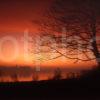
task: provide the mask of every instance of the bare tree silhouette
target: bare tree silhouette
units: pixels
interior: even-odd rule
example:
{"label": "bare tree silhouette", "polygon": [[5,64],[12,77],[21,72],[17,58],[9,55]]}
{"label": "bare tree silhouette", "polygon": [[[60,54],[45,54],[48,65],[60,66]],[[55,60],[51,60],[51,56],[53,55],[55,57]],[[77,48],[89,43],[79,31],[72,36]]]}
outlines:
{"label": "bare tree silhouette", "polygon": [[[48,55],[48,60],[55,59],[63,56],[67,58],[75,60],[75,62],[82,61],[87,61],[96,60],[96,61],[99,67],[100,65],[100,61],[99,42],[97,41],[99,32],[99,19],[100,15],[99,4],[97,0],[87,0],[81,1],[83,0],[69,1],[63,0],[63,3],[62,0],[55,0],[55,1],[51,8],[49,8],[48,13],[45,17],[45,21],[36,22],[38,23],[42,23],[41,26],[44,29],[41,37],[45,36],[49,36],[50,37],[47,42],[46,40],[42,40],[41,47],[48,47],[48,50],[40,50],[40,53],[43,52],[41,53],[46,52],[44,53],[50,52],[54,51],[52,52],[56,54],[55,58],[54,56],[50,58]],[[63,34],[55,35],[57,34],[51,34],[50,35],[49,30],[53,32],[54,33],[61,33],[61,29],[63,28]],[[57,46],[55,46],[51,44],[55,44]],[[51,41],[52,39],[53,41],[52,43]],[[70,4],[69,5],[69,6],[66,5]],[[63,50],[64,52],[61,51]],[[51,37],[51,40],[50,39]]]}
{"label": "bare tree silhouette", "polygon": [[0,82],[3,82],[3,72],[4,71],[0,70]]}
{"label": "bare tree silhouette", "polygon": [[39,76],[38,73],[34,72],[36,73],[33,73],[32,78],[33,81],[38,81],[39,80]]}
{"label": "bare tree silhouette", "polygon": [[54,72],[53,80],[54,78],[54,80],[58,80],[62,78],[62,73],[60,69],[61,68],[57,68]]}
{"label": "bare tree silhouette", "polygon": [[71,72],[70,72],[66,74],[66,77],[67,79],[76,78],[75,75],[75,73]]}
{"label": "bare tree silhouette", "polygon": [[11,77],[14,82],[18,82],[18,77],[17,73],[15,73],[11,75]]}

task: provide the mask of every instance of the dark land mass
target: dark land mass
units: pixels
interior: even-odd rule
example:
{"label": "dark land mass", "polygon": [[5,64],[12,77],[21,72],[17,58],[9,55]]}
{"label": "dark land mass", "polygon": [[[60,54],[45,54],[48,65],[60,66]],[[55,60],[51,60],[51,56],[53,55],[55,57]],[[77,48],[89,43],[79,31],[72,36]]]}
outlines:
{"label": "dark land mass", "polygon": [[3,98],[1,99],[0,100],[100,100],[100,87],[98,83],[96,82],[95,84],[93,81],[89,82],[80,81],[72,80],[60,80],[58,81],[47,81],[35,82],[31,83],[33,82],[25,83],[27,82],[19,83],[11,83],[1,84],[0,89],[0,98]]}
{"label": "dark land mass", "polygon": [[98,69],[85,74],[85,75],[80,78],[75,79],[75,78],[70,79],[56,80],[52,80],[32,82],[26,82],[4,83],[0,83],[0,100],[100,100],[100,73],[99,69]]}

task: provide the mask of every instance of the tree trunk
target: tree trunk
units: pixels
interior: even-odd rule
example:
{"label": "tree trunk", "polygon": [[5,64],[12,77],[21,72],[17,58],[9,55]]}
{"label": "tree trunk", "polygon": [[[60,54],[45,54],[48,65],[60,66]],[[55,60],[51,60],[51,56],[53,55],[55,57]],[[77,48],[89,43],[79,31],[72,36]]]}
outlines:
{"label": "tree trunk", "polygon": [[92,51],[95,57],[96,57],[96,62],[97,60],[98,67],[100,67],[100,55],[99,50],[97,46],[97,38],[95,37],[97,37],[96,24],[96,19],[95,14],[93,17],[92,15],[91,27],[92,37],[92,41],[93,39],[92,44],[93,50]]}

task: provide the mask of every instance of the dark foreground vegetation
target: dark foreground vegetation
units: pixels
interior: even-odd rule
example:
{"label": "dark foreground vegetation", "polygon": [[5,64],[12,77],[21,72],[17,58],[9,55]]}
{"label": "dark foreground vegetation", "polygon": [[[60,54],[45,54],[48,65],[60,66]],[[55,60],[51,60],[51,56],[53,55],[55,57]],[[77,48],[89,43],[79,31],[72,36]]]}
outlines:
{"label": "dark foreground vegetation", "polygon": [[73,78],[74,79],[60,80],[51,80],[47,81],[31,82],[27,82],[17,83],[19,82],[13,83],[0,83],[0,100],[100,100],[100,74],[98,70],[95,70],[88,73],[82,77],[77,79]]}
{"label": "dark foreground vegetation", "polygon": [[85,73],[82,77],[77,79],[73,78],[74,79],[55,80],[44,81],[32,82],[24,82],[18,83],[20,82],[12,83],[0,83],[0,100],[100,100],[100,70],[98,69],[94,70],[89,72],[90,73]]}

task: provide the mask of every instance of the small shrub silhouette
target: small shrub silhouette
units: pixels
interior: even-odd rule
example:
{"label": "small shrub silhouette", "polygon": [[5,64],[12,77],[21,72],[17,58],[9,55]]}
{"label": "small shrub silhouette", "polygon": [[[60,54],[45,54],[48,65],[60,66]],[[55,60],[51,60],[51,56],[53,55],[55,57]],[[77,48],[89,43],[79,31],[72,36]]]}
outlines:
{"label": "small shrub silhouette", "polygon": [[33,73],[32,77],[32,81],[38,81],[39,80],[39,76],[38,73]]}
{"label": "small shrub silhouette", "polygon": [[53,79],[56,80],[60,80],[62,77],[62,73],[60,69],[61,68],[57,68],[54,72],[54,74]]}

